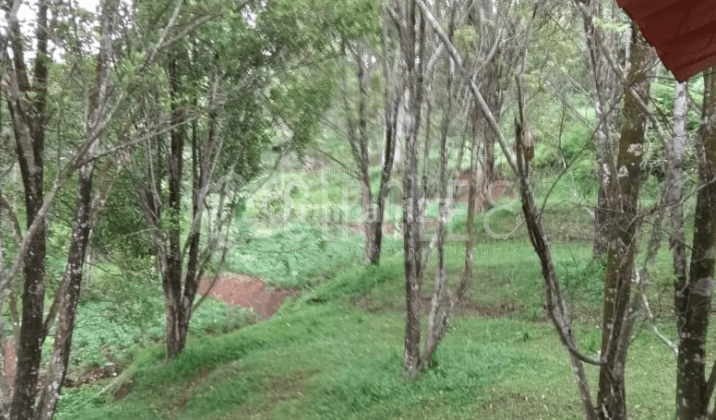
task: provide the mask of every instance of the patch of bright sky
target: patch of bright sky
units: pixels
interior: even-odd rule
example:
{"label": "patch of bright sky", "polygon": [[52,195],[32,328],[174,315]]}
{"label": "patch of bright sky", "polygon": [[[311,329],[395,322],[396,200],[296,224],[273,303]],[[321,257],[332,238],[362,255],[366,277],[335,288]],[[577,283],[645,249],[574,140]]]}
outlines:
{"label": "patch of bright sky", "polygon": [[[37,2],[23,1],[18,11],[18,17],[21,26],[21,30],[24,34],[28,34],[34,31],[37,9]],[[100,0],[71,0],[72,8],[80,8],[92,13],[96,13],[100,2]],[[5,34],[7,30],[7,17],[5,13],[1,13],[0,16],[0,21],[1,29]],[[30,45],[26,52],[26,58],[31,58],[35,55],[32,49],[35,45]],[[53,51],[53,59],[61,61],[57,51]]]}
{"label": "patch of bright sky", "polygon": [[[24,1],[19,9],[18,16],[21,22],[27,24],[35,20],[35,13],[33,9],[37,8],[36,7],[36,3],[32,2]],[[90,12],[96,12],[96,10],[100,0],[71,0],[73,7],[78,7]],[[4,21],[4,15],[3,18]]]}

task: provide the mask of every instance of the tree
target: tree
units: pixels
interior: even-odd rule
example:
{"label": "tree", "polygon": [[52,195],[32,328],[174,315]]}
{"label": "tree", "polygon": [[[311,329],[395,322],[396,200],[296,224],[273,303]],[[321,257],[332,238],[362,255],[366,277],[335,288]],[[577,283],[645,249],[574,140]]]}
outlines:
{"label": "tree", "polygon": [[[241,211],[243,190],[262,170],[262,153],[270,147],[272,120],[292,131],[290,140],[281,146],[287,150],[301,151],[313,138],[319,116],[324,112],[333,87],[324,74],[319,77],[309,71],[305,63],[319,61],[334,53],[319,32],[324,22],[295,19],[296,15],[306,15],[307,3],[273,2],[267,5],[249,4],[229,4],[222,8],[221,18],[199,28],[161,57],[163,70],[147,89],[155,94],[141,97],[139,106],[146,117],[168,122],[167,132],[155,136],[142,151],[143,161],[135,166],[133,173],[148,231],[158,263],[166,305],[166,321],[165,338],[168,358],[174,358],[184,350],[193,312],[203,300],[195,301],[199,283],[210,268],[219,272],[229,248],[241,246],[241,238],[230,238],[228,232],[243,234],[228,226]],[[192,217],[187,221],[183,211],[188,202]],[[180,21],[189,19],[196,11],[189,9]],[[250,22],[246,14],[255,14],[255,22]],[[217,265],[215,259],[220,250],[222,255]],[[316,31],[307,31],[304,27],[314,27]]]}
{"label": "tree", "polygon": [[[612,171],[613,177],[610,183],[610,202],[612,210],[619,214],[610,235],[609,265],[605,280],[605,288],[602,355],[599,359],[590,358],[582,354],[577,347],[571,324],[571,318],[563,296],[540,215],[534,202],[534,196],[529,178],[529,162],[532,157],[527,155],[527,129],[522,108],[516,126],[516,143],[517,161],[513,160],[499,127],[489,111],[489,107],[475,82],[470,80],[460,55],[422,1],[418,0],[421,9],[460,69],[463,76],[469,80],[469,87],[475,99],[487,117],[508,162],[520,180],[523,209],[531,242],[541,262],[547,300],[546,309],[559,334],[561,340],[569,352],[586,417],[590,419],[626,419],[626,405],[623,375],[630,330],[625,326],[630,300],[630,290],[636,233],[636,203],[639,187],[639,176],[644,130],[648,110],[644,109],[644,98],[648,96],[649,84],[647,76],[654,58],[653,53],[637,29],[633,29],[633,43],[626,86],[627,94],[617,165],[619,171]],[[584,362],[600,365],[600,379],[597,405],[593,405],[583,367]]]}
{"label": "tree", "polygon": [[404,76],[406,80],[408,119],[405,142],[405,163],[403,183],[403,216],[404,250],[406,285],[406,315],[405,350],[403,365],[404,376],[411,378],[417,373],[420,360],[420,322],[422,273],[421,266],[421,234],[420,223],[422,219],[418,181],[418,136],[421,120],[424,90],[423,80],[426,52],[426,25],[422,14],[418,13],[416,0],[398,3],[396,8],[388,9],[398,30],[405,72]]}
{"label": "tree", "polygon": [[[346,123],[346,135],[356,169],[356,177],[361,189],[363,213],[363,230],[365,237],[364,260],[366,264],[377,265],[380,260],[387,189],[392,177],[396,148],[397,116],[401,103],[403,85],[396,75],[400,57],[395,52],[390,38],[387,18],[382,19],[377,4],[372,1],[340,3],[341,7],[335,22],[346,63],[355,77],[348,77],[344,74],[342,97]],[[382,70],[383,134],[381,175],[378,191],[374,194],[370,179],[371,143],[381,147],[381,143],[372,140],[372,135],[376,130],[372,121],[374,117],[373,105],[377,78],[375,74],[378,69]],[[350,100],[355,96],[358,100]]]}
{"label": "tree", "polygon": [[[147,161],[144,170],[151,182],[136,181],[143,186],[140,197],[145,216],[150,228],[151,240],[159,265],[166,304],[166,317],[165,338],[168,358],[174,358],[184,350],[199,284],[217,244],[209,239],[202,248],[202,235],[211,233],[202,231],[206,226],[204,219],[207,215],[207,196],[212,182],[216,181],[216,169],[227,169],[218,162],[224,152],[225,134],[221,130],[218,112],[221,106],[219,97],[223,87],[216,48],[195,37],[190,42],[173,47],[164,58],[169,109],[169,130],[168,143],[163,143],[167,136],[157,136],[156,141],[148,144],[145,154]],[[188,229],[183,225],[184,191],[187,183],[191,186],[190,206],[191,216]],[[190,142],[189,172],[185,170],[186,140]],[[207,104],[202,110],[196,107],[200,99]]]}
{"label": "tree", "polygon": [[619,50],[619,35],[616,31],[606,32],[593,21],[598,18],[603,22],[614,24],[619,22],[620,18],[618,6],[613,2],[609,8],[602,1],[596,0],[585,4],[582,10],[589,10],[589,13],[582,13],[587,45],[587,51],[594,81],[594,89],[592,93],[592,100],[596,113],[597,125],[594,139],[597,161],[599,165],[598,174],[598,190],[597,203],[594,213],[594,226],[593,255],[595,259],[603,255],[607,250],[610,228],[609,224],[611,219],[607,194],[608,184],[612,175],[608,171],[613,166],[614,156],[614,145],[613,134],[618,126],[618,117],[617,106],[621,96],[617,74],[611,66],[607,55]]}
{"label": "tree", "polygon": [[613,220],[610,224],[609,246],[607,252],[607,266],[603,315],[602,357],[604,362],[600,367],[600,373],[597,411],[600,419],[626,419],[626,404],[624,374],[630,329],[625,327],[630,303],[634,261],[637,247],[638,202],[642,153],[647,112],[638,104],[639,98],[649,98],[649,72],[655,58],[652,50],[640,34],[637,28],[633,26],[629,73],[625,84],[630,91],[625,95],[624,116],[619,143],[616,171],[611,171],[607,201]]}
{"label": "tree", "polygon": [[[0,406],[0,418],[45,420],[53,416],[68,364],[75,318],[82,280],[84,260],[91,229],[94,163],[100,155],[99,142],[106,132],[128,92],[116,83],[111,66],[117,35],[119,2],[111,0],[103,1],[97,20],[98,53],[95,60],[94,79],[88,93],[89,109],[82,120],[83,130],[67,165],[55,168],[56,176],[47,194],[43,187],[45,167],[45,134],[50,115],[47,110],[51,58],[48,44],[58,22],[68,17],[55,5],[43,0],[39,2],[37,12],[33,71],[31,76],[25,56],[25,44],[18,17],[21,1],[14,1],[8,12],[8,34],[2,38],[2,59],[5,71],[3,85],[13,125],[17,156],[23,180],[27,228],[20,242],[12,267],[0,272],[0,295],[4,292],[22,265],[24,274],[22,322],[19,329],[16,377],[9,406]],[[57,193],[77,173],[78,192],[65,273],[48,315],[44,317],[44,301],[46,297],[46,218]],[[43,342],[54,326],[55,338],[47,376],[40,390],[40,397],[37,401],[39,375]],[[151,63],[157,51],[166,45],[168,32],[174,22],[171,18],[160,39],[140,63],[139,72]],[[66,57],[82,62],[81,48],[69,48]],[[181,8],[181,1],[173,10]],[[50,9],[54,15],[48,19]]]}
{"label": "tree", "polygon": [[[678,219],[673,227],[675,233],[673,250],[676,281],[674,287],[674,303],[678,336],[676,416],[679,420],[713,418],[716,412],[709,414],[708,408],[716,383],[716,368],[706,378],[706,354],[705,349],[711,304],[715,261],[713,250],[716,245],[716,221],[713,211],[716,205],[716,185],[713,181],[716,176],[716,75],[713,67],[704,72],[704,91],[702,123],[696,149],[698,161],[699,184],[694,221],[694,231],[691,260],[688,274],[684,271],[686,258],[683,245],[678,244],[679,239]],[[678,217],[678,209],[672,213],[672,218]],[[678,165],[678,158],[673,161]]]}

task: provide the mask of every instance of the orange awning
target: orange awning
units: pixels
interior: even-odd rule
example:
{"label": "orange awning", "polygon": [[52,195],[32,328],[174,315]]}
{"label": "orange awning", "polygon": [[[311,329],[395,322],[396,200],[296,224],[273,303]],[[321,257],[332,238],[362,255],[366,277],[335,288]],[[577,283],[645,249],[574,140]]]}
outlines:
{"label": "orange awning", "polygon": [[624,9],[637,23],[646,40],[654,47],[665,66],[680,80],[685,80],[700,71],[712,66],[716,66],[716,0],[617,0],[618,5]]}

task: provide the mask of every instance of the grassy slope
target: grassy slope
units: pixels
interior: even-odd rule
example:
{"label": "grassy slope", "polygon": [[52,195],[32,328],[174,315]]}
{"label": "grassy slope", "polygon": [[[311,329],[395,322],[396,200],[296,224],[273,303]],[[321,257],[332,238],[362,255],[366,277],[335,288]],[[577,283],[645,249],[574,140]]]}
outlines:
{"label": "grassy slope", "polygon": [[[67,391],[62,399],[58,418],[89,419],[357,419],[483,419],[544,418],[571,419],[580,417],[580,408],[566,355],[550,325],[541,319],[541,300],[538,268],[529,256],[530,250],[523,245],[515,247],[520,258],[477,258],[479,277],[472,293],[476,305],[493,311],[499,318],[478,317],[469,312],[454,318],[447,336],[435,356],[436,367],[416,381],[406,383],[400,379],[403,331],[402,298],[402,261],[399,255],[384,259],[382,266],[376,269],[352,268],[286,305],[274,319],[229,334],[192,341],[177,361],[165,363],[161,346],[142,352],[121,379],[108,385],[116,387],[131,377],[132,384],[128,396],[113,402],[112,388],[97,397],[104,384]],[[642,419],[665,419],[670,416],[673,391],[673,359],[666,349],[648,333],[639,333],[629,354],[629,397],[632,416]],[[599,332],[584,325],[580,335],[586,349],[597,350]],[[585,254],[585,246],[556,249],[563,267],[569,267],[570,253]],[[454,275],[459,269],[461,256],[449,256],[449,265]],[[509,301],[515,309],[505,312],[502,305]]]}
{"label": "grassy slope", "polygon": [[[66,391],[60,402],[58,419],[399,419],[574,419],[582,416],[567,357],[542,309],[543,293],[539,265],[521,225],[507,241],[493,240],[483,229],[486,217],[495,233],[511,232],[520,210],[518,202],[509,207],[478,217],[478,244],[475,257],[476,268],[467,308],[454,316],[448,334],[435,355],[435,367],[416,381],[406,383],[400,379],[404,322],[404,284],[400,241],[386,241],[381,267],[365,269],[361,265],[360,239],[353,235],[329,237],[306,224],[298,226],[307,233],[298,243],[277,230],[242,246],[229,260],[229,268],[262,276],[272,286],[301,287],[303,296],[288,303],[273,319],[222,335],[211,337],[194,335],[183,354],[170,364],[163,360],[163,348],[158,345],[138,352],[133,363],[120,378]],[[585,351],[595,354],[600,345],[601,267],[590,263],[591,222],[567,182],[561,182],[551,194],[544,217],[567,295],[577,317],[580,344]],[[630,415],[640,419],[671,419],[674,390],[674,362],[666,347],[640,326],[629,354],[628,376]],[[668,288],[668,254],[664,249],[653,271],[652,302],[655,312],[668,313],[669,293],[660,293]],[[460,244],[448,246],[447,265],[451,282],[457,279],[464,263]],[[339,202],[338,179],[327,188],[331,202]],[[426,295],[432,288],[433,264],[427,270],[424,291]],[[537,195],[544,197],[552,184],[546,182],[537,184]],[[452,228],[454,233],[464,232],[465,225],[458,216]],[[311,181],[311,195],[318,194],[317,179]],[[117,389],[130,392],[117,400],[113,395]],[[673,335],[668,318],[664,323],[667,334]],[[593,382],[597,371],[587,368]],[[335,250],[358,250],[338,255]],[[296,197],[310,203],[319,199]],[[500,204],[511,201],[509,192]]]}

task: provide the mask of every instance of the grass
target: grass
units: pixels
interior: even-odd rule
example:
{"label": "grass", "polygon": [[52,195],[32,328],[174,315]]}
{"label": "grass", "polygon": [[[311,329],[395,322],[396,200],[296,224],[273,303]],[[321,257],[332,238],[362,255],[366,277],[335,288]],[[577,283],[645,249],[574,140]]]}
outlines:
{"label": "grass", "polygon": [[[273,286],[301,288],[301,294],[285,303],[274,317],[259,324],[233,323],[240,329],[222,328],[228,318],[217,305],[205,307],[220,312],[218,327],[206,328],[207,312],[195,314],[196,325],[184,352],[175,360],[166,362],[162,345],[141,343],[144,349],[133,351],[133,362],[120,377],[63,392],[57,419],[288,419],[381,419],[573,419],[583,417],[568,358],[544,312],[542,281],[539,264],[520,220],[520,206],[507,194],[493,209],[478,216],[474,275],[466,306],[455,313],[429,371],[409,383],[401,379],[404,325],[404,285],[402,241],[385,240],[380,267],[363,267],[361,237],[343,233],[336,237],[310,223],[294,223],[299,239],[284,232],[273,231],[243,244],[227,261],[230,269],[260,276]],[[591,262],[591,221],[566,181],[552,191],[543,216],[553,244],[552,249],[565,294],[573,312],[579,345],[587,353],[595,356],[601,346],[601,311],[603,262]],[[640,323],[636,328],[627,366],[629,416],[640,419],[672,419],[675,367],[673,355]],[[657,315],[669,312],[669,263],[668,249],[661,251],[652,270],[651,298]],[[458,238],[465,230],[464,217],[458,215],[450,229],[454,240],[446,249],[446,268],[453,288],[463,270],[464,252]],[[436,261],[433,256],[427,267],[423,289],[424,296],[431,290]],[[667,336],[676,336],[670,318],[659,325]],[[586,367],[592,390],[596,389],[597,369]],[[507,239],[496,238],[484,226],[498,234],[512,232]],[[548,188],[540,184],[535,191],[544,198]],[[338,197],[336,182],[329,186],[331,197]],[[356,250],[343,254],[330,251],[343,248]],[[318,199],[310,194],[306,202]]]}
{"label": "grass", "polygon": [[[64,392],[57,418],[98,419],[287,419],[484,419],[529,418],[572,419],[580,417],[580,407],[566,354],[551,325],[542,319],[538,267],[528,264],[529,248],[517,248],[519,258],[476,259],[480,280],[471,290],[471,298],[480,305],[496,307],[509,300],[519,309],[496,317],[480,317],[470,313],[454,316],[444,341],[436,353],[433,368],[415,381],[405,382],[400,375],[404,318],[400,309],[403,284],[402,256],[385,257],[380,267],[345,269],[329,282],[321,283],[283,307],[279,314],[265,322],[222,335],[193,337],[183,354],[171,362],[164,362],[164,350],[159,344],[141,352],[120,380],[115,380],[109,392],[96,396],[107,382]],[[670,416],[673,391],[673,356],[650,334],[639,331],[630,352],[628,372],[630,410],[635,419],[665,419]],[[560,270],[578,292],[590,291],[588,283],[593,267],[580,265],[588,247],[556,247]],[[585,351],[597,352],[600,332],[586,322],[578,323],[578,334]],[[128,396],[115,401],[111,391],[132,379]],[[461,258],[456,256],[448,259],[451,273],[459,268]],[[589,369],[590,380],[596,381],[596,370]],[[599,297],[587,297],[585,303],[598,301]]]}
{"label": "grass", "polygon": [[[130,362],[134,354],[146,347],[163,339],[165,322],[165,302],[160,290],[153,290],[151,285],[138,282],[133,283],[125,290],[112,287],[108,278],[99,278],[93,288],[92,296],[81,301],[78,310],[79,315],[73,337],[71,367],[70,376],[80,375],[88,368],[107,365],[117,362],[124,364]],[[193,314],[189,332],[197,338],[225,333],[255,323],[255,315],[249,310],[237,307],[231,307],[219,301],[208,299]],[[45,343],[46,349],[45,356],[49,357],[54,335],[49,335]],[[100,289],[105,297],[99,300]]]}
{"label": "grass", "polygon": [[362,261],[363,253],[363,244],[359,236],[336,231],[326,230],[297,223],[288,231],[280,231],[271,235],[254,239],[236,248],[227,258],[226,269],[231,272],[245,273],[259,277],[273,287],[294,288],[304,288],[309,287],[320,281],[325,274]]}
{"label": "grass", "polygon": [[[185,354],[170,364],[161,361],[161,351],[154,351],[147,360],[137,362],[130,394],[118,402],[98,402],[79,411],[69,409],[86,398],[86,393],[68,392],[63,397],[59,418],[102,419],[147,419],[168,418],[191,419],[252,418],[341,419],[394,419],[541,418],[571,419],[580,417],[580,409],[566,356],[549,325],[508,319],[456,318],[436,355],[434,368],[414,382],[400,380],[402,316],[398,314],[369,314],[348,305],[329,304],[311,306],[229,335],[190,343]],[[635,418],[666,418],[671,409],[669,404],[673,381],[669,355],[646,334],[635,342],[630,359],[630,400]],[[648,357],[652,364],[656,358],[663,369],[655,371],[646,364],[634,366]]]}

